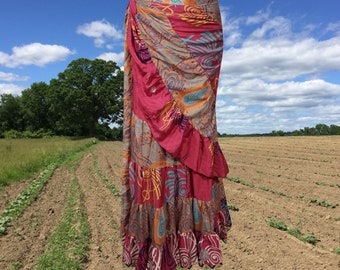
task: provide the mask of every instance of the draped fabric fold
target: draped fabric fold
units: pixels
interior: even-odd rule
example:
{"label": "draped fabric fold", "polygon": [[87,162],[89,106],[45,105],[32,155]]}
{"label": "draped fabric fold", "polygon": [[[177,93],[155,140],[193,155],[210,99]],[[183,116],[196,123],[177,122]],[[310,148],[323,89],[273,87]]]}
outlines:
{"label": "draped fabric fold", "polygon": [[176,269],[176,266],[191,267],[197,258],[200,266],[206,265],[212,268],[222,263],[219,239],[225,240],[231,223],[222,180],[228,172],[228,166],[217,140],[215,104],[223,47],[223,34],[218,4],[217,0],[131,0],[126,12],[125,33],[123,164],[122,189],[122,215],[121,230],[123,238],[123,263],[129,266],[136,265],[136,269]]}

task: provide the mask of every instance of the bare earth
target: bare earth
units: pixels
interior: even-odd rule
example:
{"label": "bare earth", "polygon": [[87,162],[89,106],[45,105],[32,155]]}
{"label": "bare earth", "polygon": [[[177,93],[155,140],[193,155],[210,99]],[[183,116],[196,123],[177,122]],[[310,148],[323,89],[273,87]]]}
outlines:
{"label": "bare earth", "polygon": [[[238,207],[240,211],[232,211],[233,227],[229,234],[229,242],[221,245],[223,250],[224,264],[221,269],[340,269],[340,255],[335,254],[334,250],[340,247],[340,204],[336,208],[319,206],[310,199],[329,202],[335,205],[340,203],[340,136],[331,137],[282,137],[224,138],[219,140],[230,167],[228,178],[241,180],[252,185],[246,185],[225,179],[225,187],[229,204]],[[121,142],[106,142],[98,144],[93,153],[85,153],[74,175],[67,166],[57,169],[38,198],[25,212],[21,217],[14,221],[5,236],[0,236],[0,270],[14,269],[13,263],[20,262],[23,269],[33,269],[37,259],[46,249],[49,236],[62,218],[66,205],[68,183],[76,176],[84,196],[86,211],[91,228],[90,254],[88,262],[84,265],[84,269],[104,270],[115,269],[124,269],[121,265],[121,251],[119,231],[120,209],[120,198],[112,194],[98,174],[94,165],[94,158],[97,157],[100,169],[116,186],[120,188]],[[314,245],[305,243],[285,232],[268,226],[265,221],[271,218],[284,222],[290,227],[297,227],[305,234],[312,232],[319,241]],[[31,181],[15,184],[1,191],[0,211],[4,209],[9,201],[13,200]]]}

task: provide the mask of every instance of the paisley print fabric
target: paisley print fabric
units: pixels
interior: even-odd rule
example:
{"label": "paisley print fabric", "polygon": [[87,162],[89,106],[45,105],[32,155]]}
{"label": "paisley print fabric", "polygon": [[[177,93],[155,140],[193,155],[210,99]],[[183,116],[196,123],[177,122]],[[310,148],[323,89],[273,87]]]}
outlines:
{"label": "paisley print fabric", "polygon": [[222,179],[228,174],[228,165],[218,143],[216,127],[215,108],[217,90],[223,47],[223,36],[219,8],[217,0],[131,0],[127,8],[125,26],[124,111],[121,230],[123,245],[123,264],[142,270],[174,270],[178,267],[191,268],[195,263],[212,268],[222,264],[222,254],[219,239],[226,240],[231,221]]}

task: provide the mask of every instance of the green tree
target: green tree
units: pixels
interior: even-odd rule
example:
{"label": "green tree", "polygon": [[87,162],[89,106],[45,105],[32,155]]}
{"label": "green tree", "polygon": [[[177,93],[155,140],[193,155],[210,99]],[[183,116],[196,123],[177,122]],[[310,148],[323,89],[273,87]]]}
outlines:
{"label": "green tree", "polygon": [[277,130],[273,130],[271,133],[272,136],[284,136],[285,134],[285,132],[281,130],[275,131]]}
{"label": "green tree", "polygon": [[330,135],[340,135],[340,126],[334,125],[330,125]]}
{"label": "green tree", "polygon": [[71,62],[65,71],[58,74],[58,78],[51,80],[49,89],[50,109],[50,120],[54,127],[57,134],[76,136],[92,136],[97,135],[97,131],[98,123],[107,124],[121,124],[122,120],[123,100],[122,96],[123,92],[123,71],[121,71],[117,64],[112,61],[106,61],[99,59],[92,60],[81,58]]}
{"label": "green tree", "polygon": [[30,88],[23,91],[21,97],[21,104],[24,122],[25,122],[25,129],[32,132],[40,129],[44,129],[46,130],[51,129],[48,119],[49,110],[48,93],[48,85],[43,82],[38,83],[33,83]]}
{"label": "green tree", "polygon": [[6,131],[13,130],[22,131],[23,125],[22,115],[21,112],[20,107],[20,97],[11,95],[12,94],[2,94],[0,97],[0,133],[3,133],[2,134]]}
{"label": "green tree", "polygon": [[329,127],[325,124],[318,124],[315,126],[315,130],[316,129],[318,134],[321,135],[329,135],[330,133]]}

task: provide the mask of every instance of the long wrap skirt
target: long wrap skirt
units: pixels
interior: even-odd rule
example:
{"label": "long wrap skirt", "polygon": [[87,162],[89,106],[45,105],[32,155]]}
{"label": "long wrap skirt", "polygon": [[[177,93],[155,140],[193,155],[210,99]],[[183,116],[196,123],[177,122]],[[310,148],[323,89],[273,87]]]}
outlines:
{"label": "long wrap skirt", "polygon": [[173,270],[177,267],[191,268],[194,263],[212,268],[222,264],[222,254],[219,240],[226,240],[231,223],[224,187],[222,179],[228,174],[228,166],[217,139],[215,104],[223,49],[223,34],[218,0],[131,0],[126,11],[125,32],[123,160],[122,183],[122,205],[121,230],[123,245],[123,264],[142,270]]}

